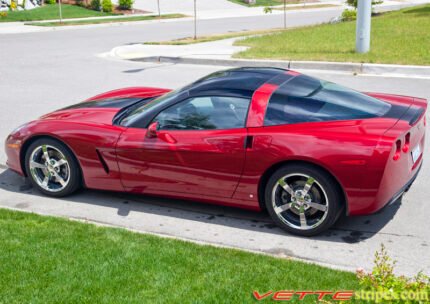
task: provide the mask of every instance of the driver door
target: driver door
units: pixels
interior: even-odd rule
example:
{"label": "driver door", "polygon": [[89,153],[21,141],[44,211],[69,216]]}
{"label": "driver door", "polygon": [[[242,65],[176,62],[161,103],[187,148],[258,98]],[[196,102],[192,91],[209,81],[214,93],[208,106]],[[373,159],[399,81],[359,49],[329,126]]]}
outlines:
{"label": "driver door", "polygon": [[245,123],[250,100],[245,98],[216,96],[209,97],[205,96],[186,99],[164,110],[158,114],[150,125],[154,126],[154,122],[158,126],[153,136],[147,136],[147,129],[129,128],[122,134],[117,146],[118,163],[120,168],[122,183],[128,190],[139,193],[158,194],[171,193],[169,194],[182,193],[203,196],[228,197],[232,196],[240,179],[245,159],[245,142],[247,135]]}

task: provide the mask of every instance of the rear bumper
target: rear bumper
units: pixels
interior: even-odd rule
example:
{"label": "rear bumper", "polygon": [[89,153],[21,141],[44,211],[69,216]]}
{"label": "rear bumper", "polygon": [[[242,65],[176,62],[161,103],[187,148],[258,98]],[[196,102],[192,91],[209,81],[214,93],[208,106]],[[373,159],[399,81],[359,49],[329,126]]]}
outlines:
{"label": "rear bumper", "polygon": [[422,162],[421,162],[416,172],[412,178],[393,196],[384,206],[387,206],[392,204],[396,202],[403,194],[409,190],[413,183],[416,179],[422,167]]}

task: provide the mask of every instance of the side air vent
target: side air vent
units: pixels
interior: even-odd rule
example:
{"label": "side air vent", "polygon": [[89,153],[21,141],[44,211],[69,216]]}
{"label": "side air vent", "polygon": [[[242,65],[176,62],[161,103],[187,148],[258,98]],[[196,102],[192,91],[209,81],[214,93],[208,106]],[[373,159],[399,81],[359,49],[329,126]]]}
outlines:
{"label": "side air vent", "polygon": [[109,174],[109,168],[101,154],[99,150],[97,149],[96,148],[96,152],[100,162],[103,167],[104,171],[108,174]]}

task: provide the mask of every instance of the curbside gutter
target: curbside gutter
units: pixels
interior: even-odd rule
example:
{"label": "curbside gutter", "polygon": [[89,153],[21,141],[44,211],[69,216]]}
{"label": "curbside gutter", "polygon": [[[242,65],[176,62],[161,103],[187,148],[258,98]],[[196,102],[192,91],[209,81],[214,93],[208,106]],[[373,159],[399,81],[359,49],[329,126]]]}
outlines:
{"label": "curbside gutter", "polygon": [[370,74],[381,75],[385,74],[396,75],[404,75],[408,76],[430,78],[430,66],[397,65],[391,64],[352,63],[330,62],[306,61],[293,61],[269,60],[228,59],[210,58],[188,57],[157,56],[148,56],[150,57],[132,58],[127,60],[142,62],[149,62],[187,64],[204,65],[214,65],[240,67],[246,66],[257,67],[267,67],[267,66],[291,69],[297,69],[322,70],[340,72],[346,72],[360,74]]}

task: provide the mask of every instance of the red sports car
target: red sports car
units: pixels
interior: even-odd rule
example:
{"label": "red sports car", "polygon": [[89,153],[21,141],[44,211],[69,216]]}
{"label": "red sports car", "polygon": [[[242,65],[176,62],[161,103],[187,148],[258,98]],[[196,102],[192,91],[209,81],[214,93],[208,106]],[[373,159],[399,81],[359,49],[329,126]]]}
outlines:
{"label": "red sports car", "polygon": [[266,209],[278,225],[292,233],[308,236],[319,233],[333,225],[340,214],[357,215],[373,213],[399,198],[411,185],[421,168],[425,134],[427,100],[418,98],[375,93],[362,93],[289,70],[270,68],[239,68],[214,73],[183,88],[171,92],[165,89],[142,87],[121,89],[96,96],[84,102],[50,113],[15,130],[6,140],[7,164],[13,170],[29,178],[34,187],[47,195],[59,197],[69,195],[81,187],[146,194],[201,201],[256,210]]}

